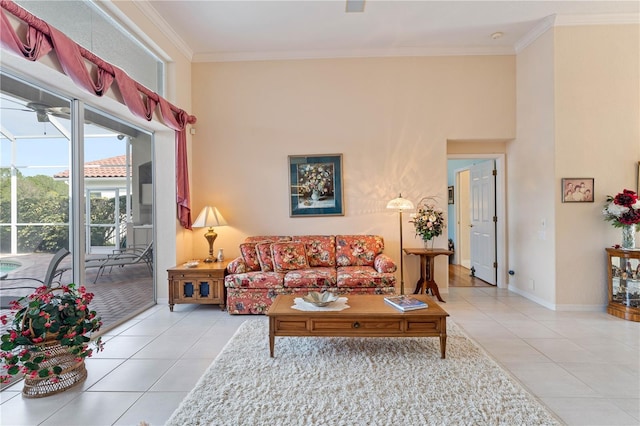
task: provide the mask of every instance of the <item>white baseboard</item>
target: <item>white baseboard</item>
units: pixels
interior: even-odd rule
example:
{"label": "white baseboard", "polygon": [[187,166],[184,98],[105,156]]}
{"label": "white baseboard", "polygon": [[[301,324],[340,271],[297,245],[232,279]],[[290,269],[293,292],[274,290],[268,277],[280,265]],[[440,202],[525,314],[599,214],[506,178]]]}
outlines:
{"label": "white baseboard", "polygon": [[606,305],[589,305],[567,304],[555,304],[519,288],[513,286],[509,286],[508,289],[513,292],[522,296],[549,309],[556,311],[573,312],[602,312],[606,311]]}

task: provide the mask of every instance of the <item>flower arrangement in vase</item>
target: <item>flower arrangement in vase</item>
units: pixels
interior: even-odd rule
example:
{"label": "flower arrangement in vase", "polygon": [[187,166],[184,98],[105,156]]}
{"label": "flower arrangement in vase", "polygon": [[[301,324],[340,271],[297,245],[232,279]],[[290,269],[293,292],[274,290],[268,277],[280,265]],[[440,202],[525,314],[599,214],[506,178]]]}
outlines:
{"label": "flower arrangement in vase", "polygon": [[431,197],[425,197],[418,202],[417,207],[417,212],[411,215],[412,219],[410,222],[414,224],[416,235],[422,239],[426,246],[429,241],[432,245],[434,238],[441,235],[446,227],[445,219],[443,210],[435,205]]}
{"label": "flower arrangement in vase", "polygon": [[[0,374],[0,382],[6,383],[14,376],[22,374],[25,376],[25,390],[28,385],[33,387],[45,383],[48,388],[55,388],[55,384],[64,381],[73,385],[87,377],[83,359],[92,356],[93,350],[90,346],[90,334],[98,331],[103,323],[94,311],[89,310],[88,306],[94,297],[93,293],[88,293],[83,285],[77,288],[73,283],[65,286],[53,287],[40,286],[33,293],[11,303],[12,320],[6,315],[0,316],[3,325],[12,324],[7,328],[3,328],[3,333],[0,338],[0,358],[5,374]],[[72,379],[72,370],[81,367],[85,375],[79,379]],[[98,352],[104,348],[100,337],[92,343]],[[33,395],[29,395],[22,391],[27,396],[46,396],[37,391]]]}
{"label": "flower arrangement in vase", "polygon": [[298,193],[304,196],[310,196],[316,200],[321,196],[333,194],[333,164],[307,164],[299,166],[299,182]]}
{"label": "flower arrangement in vase", "polygon": [[635,248],[635,235],[637,223],[640,223],[640,203],[637,193],[631,190],[624,189],[622,192],[614,196],[607,196],[605,206],[602,212],[606,221],[610,222],[614,227],[621,228],[623,233],[622,242],[622,248],[629,249]]}

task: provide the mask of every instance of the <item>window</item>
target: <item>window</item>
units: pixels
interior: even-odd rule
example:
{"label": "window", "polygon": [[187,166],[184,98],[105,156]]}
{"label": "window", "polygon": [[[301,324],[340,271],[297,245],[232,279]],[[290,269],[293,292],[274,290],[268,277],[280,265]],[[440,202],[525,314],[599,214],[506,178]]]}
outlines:
{"label": "window", "polygon": [[77,43],[94,53],[101,58],[123,69],[133,78],[158,94],[163,95],[164,64],[155,54],[99,8],[94,3],[85,1],[46,1],[18,0],[17,4],[60,30]]}

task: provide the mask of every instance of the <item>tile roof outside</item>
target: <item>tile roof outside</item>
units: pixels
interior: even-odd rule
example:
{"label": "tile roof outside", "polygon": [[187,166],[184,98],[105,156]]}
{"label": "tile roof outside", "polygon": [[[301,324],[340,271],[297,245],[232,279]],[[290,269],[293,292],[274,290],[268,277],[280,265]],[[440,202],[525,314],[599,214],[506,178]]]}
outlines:
{"label": "tile roof outside", "polygon": [[[85,163],[84,170],[84,178],[127,178],[126,155],[116,156]],[[69,179],[69,170],[64,171],[56,174],[52,177],[59,179]]]}

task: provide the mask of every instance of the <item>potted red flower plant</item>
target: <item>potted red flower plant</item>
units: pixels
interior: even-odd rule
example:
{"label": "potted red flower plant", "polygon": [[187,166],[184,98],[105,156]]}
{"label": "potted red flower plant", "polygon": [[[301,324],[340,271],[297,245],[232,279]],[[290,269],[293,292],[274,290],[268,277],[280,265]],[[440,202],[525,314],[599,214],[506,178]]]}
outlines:
{"label": "potted red flower plant", "polygon": [[12,318],[5,315],[0,316],[3,325],[11,324],[0,337],[0,359],[3,371],[0,375],[0,382],[5,383],[15,376],[24,375],[25,379],[23,394],[28,397],[39,397],[59,392],[83,381],[87,377],[83,359],[92,356],[94,346],[98,352],[104,348],[100,337],[91,342],[91,334],[99,330],[102,323],[95,311],[89,310],[88,306],[94,297],[93,293],[89,293],[84,286],[77,287],[73,284],[68,285],[51,288],[44,286],[38,288],[31,294],[13,302],[11,306]]}

